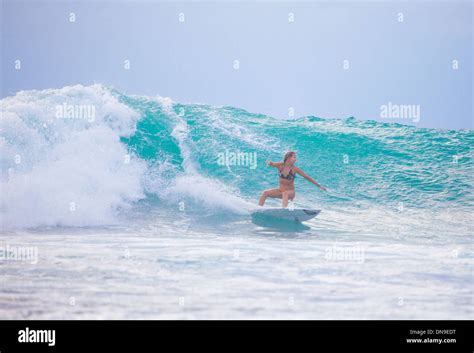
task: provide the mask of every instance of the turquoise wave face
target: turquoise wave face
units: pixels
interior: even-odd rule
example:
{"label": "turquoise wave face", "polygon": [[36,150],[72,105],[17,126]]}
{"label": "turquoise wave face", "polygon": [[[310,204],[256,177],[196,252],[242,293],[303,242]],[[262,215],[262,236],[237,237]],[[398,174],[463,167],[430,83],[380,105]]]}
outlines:
{"label": "turquoise wave face", "polygon": [[[297,204],[335,212],[335,217],[351,225],[360,217],[359,209],[376,212],[422,209],[417,215],[429,220],[433,219],[433,210],[456,210],[452,213],[442,213],[450,227],[463,221],[463,235],[474,205],[472,152],[474,144],[474,131],[443,131],[354,119],[332,120],[310,117],[288,120],[282,120],[232,107],[177,103],[165,98],[126,95],[102,85],[83,86],[78,85],[40,91],[24,91],[1,100],[2,124],[0,131],[0,186],[2,193],[0,200],[0,226],[10,228],[49,225],[88,226],[98,224],[112,224],[120,218],[122,210],[137,209],[140,216],[156,211],[175,210],[182,201],[188,211],[196,211],[196,220],[206,216],[231,217],[246,213],[255,206],[262,190],[279,186],[277,170],[266,165],[265,160],[280,161],[285,151],[297,151],[297,166],[329,189],[324,193],[300,176],[296,177]],[[58,115],[58,107],[72,108],[72,115]],[[85,116],[77,108],[93,108],[94,114]],[[389,213],[383,224],[397,223]],[[352,223],[345,221],[349,211],[353,216]],[[411,213],[404,212],[403,220]]]}
{"label": "turquoise wave face", "polygon": [[[246,213],[255,206],[262,190],[279,186],[277,170],[266,165],[265,160],[280,161],[285,151],[297,151],[297,166],[329,189],[324,193],[300,176],[296,177],[297,204],[335,212],[335,217],[352,226],[360,216],[359,209],[376,212],[423,209],[412,214],[431,220],[438,210],[456,210],[451,213],[443,212],[444,221],[451,226],[463,222],[463,234],[474,205],[472,152],[474,144],[474,131],[444,131],[353,119],[333,120],[310,117],[288,120],[282,120],[232,107],[177,103],[165,98],[126,95],[102,85],[83,86],[78,85],[40,91],[25,91],[1,100],[2,124],[0,131],[0,186],[2,193],[0,208],[2,227],[24,227],[46,225],[76,225],[112,224],[119,219],[121,210],[138,209],[138,215],[176,209],[182,201],[188,211],[196,211],[197,220],[206,216],[231,217]],[[73,108],[72,116],[58,115],[58,107]],[[84,116],[74,108],[93,108],[94,116]],[[383,224],[397,223],[389,213]],[[345,221],[349,211],[353,216],[352,223]],[[405,211],[403,219],[411,214]]]}
{"label": "turquoise wave face", "polygon": [[141,115],[135,135],[121,139],[137,155],[151,166],[167,163],[163,176],[169,181],[183,174],[198,175],[216,180],[238,192],[244,198],[255,199],[262,190],[279,185],[276,170],[265,165],[265,160],[280,161],[284,152],[290,150],[297,151],[297,165],[320,183],[329,189],[329,193],[323,193],[298,175],[296,182],[298,197],[308,201],[316,199],[320,202],[326,203],[358,205],[362,203],[422,208],[470,208],[473,203],[473,176],[472,149],[474,145],[474,132],[469,130],[445,131],[371,121],[360,121],[354,118],[342,120],[307,117],[291,120],[281,120],[231,107],[217,107],[199,104],[184,104],[168,101],[164,102],[143,97],[129,97],[114,90],[114,95],[123,103]]}

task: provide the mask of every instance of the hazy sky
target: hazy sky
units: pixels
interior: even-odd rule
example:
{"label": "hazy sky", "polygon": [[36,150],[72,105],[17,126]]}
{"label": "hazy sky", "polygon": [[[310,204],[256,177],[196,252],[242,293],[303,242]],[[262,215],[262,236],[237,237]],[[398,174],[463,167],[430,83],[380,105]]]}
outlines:
{"label": "hazy sky", "polygon": [[[441,128],[474,128],[474,120],[472,107],[473,55],[473,1],[467,1],[210,1],[22,1],[2,0],[2,88],[1,97],[12,95],[19,90],[57,88],[67,85],[101,83],[113,86],[125,93],[165,96],[179,102],[197,102],[215,105],[229,105],[282,118],[287,117],[291,106],[296,117],[310,115],[326,118],[352,117]],[[394,106],[409,105],[420,108],[419,122],[412,115],[405,119],[381,118],[381,107],[390,103]],[[15,60],[21,60],[21,70],[15,70]],[[124,60],[130,60],[130,70],[124,69]],[[458,70],[453,69],[453,60],[457,60]],[[180,22],[180,13],[184,14],[184,22]],[[344,59],[348,62],[348,69],[344,69]],[[239,68],[235,69],[235,60],[239,61]],[[76,22],[70,22],[72,12]]]}

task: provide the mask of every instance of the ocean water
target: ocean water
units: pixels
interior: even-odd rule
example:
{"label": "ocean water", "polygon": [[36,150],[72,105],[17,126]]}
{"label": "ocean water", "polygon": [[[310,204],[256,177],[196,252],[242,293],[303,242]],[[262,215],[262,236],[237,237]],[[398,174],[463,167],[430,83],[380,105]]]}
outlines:
{"label": "ocean water", "polygon": [[[232,107],[180,103],[164,97],[129,96],[104,85],[78,86],[23,92],[1,100],[0,161],[1,170],[0,231],[0,318],[7,319],[473,319],[473,162],[474,132],[470,130],[445,131],[372,121],[310,117],[282,120]],[[262,190],[278,186],[277,170],[266,166],[265,160],[279,161],[286,150],[296,150],[299,167],[329,189],[325,193],[297,175],[295,206],[322,209],[320,216],[302,224],[269,220],[257,223],[250,215]],[[279,200],[268,200],[268,206],[279,206]]]}

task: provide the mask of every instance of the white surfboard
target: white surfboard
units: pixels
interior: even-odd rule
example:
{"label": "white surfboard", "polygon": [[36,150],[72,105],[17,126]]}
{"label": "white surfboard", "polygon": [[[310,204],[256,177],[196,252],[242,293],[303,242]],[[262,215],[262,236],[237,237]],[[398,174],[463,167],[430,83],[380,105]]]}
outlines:
{"label": "white surfboard", "polygon": [[300,223],[311,219],[317,216],[322,210],[311,209],[297,208],[292,209],[288,208],[276,208],[262,208],[256,209],[251,212],[252,216],[259,216],[270,217],[298,222]]}

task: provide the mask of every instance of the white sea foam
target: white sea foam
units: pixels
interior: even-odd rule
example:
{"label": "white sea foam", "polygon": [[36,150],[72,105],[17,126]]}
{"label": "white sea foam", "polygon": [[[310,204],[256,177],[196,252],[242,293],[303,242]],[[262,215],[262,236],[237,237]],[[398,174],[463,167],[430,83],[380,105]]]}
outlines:
{"label": "white sea foam", "polygon": [[[128,159],[128,152],[119,138],[133,133],[138,114],[116,100],[107,89],[99,85],[86,87],[78,85],[59,89],[51,89],[40,91],[22,91],[1,101],[1,134],[0,138],[2,179],[1,184],[2,196],[0,206],[2,228],[12,228],[46,225],[67,225],[78,226],[100,224],[114,222],[115,211],[119,208],[127,207],[130,203],[143,197],[141,178],[145,168],[142,162],[132,156]],[[96,116],[93,121],[82,119],[56,119],[54,108],[65,103],[72,105],[91,105],[95,107]]]}
{"label": "white sea foam", "polygon": [[169,187],[163,190],[162,195],[166,197],[175,199],[184,198],[200,204],[210,208],[217,208],[229,210],[236,213],[246,213],[251,206],[251,204],[238,196],[235,192],[225,185],[213,179],[202,176],[199,172],[199,166],[192,156],[192,149],[190,145],[190,140],[188,136],[189,130],[187,123],[182,117],[174,113],[172,109],[173,101],[169,98],[158,97],[156,100],[162,105],[169,117],[174,119],[175,125],[171,135],[178,143],[181,156],[183,160],[182,165],[184,170],[184,174],[177,177]]}
{"label": "white sea foam", "polygon": [[184,119],[177,114],[173,113],[172,106],[173,102],[170,98],[166,97],[157,97],[157,101],[160,102],[165,111],[170,118],[174,119],[175,123],[175,126],[171,134],[172,137],[177,141],[183,161],[183,167],[186,172],[194,174],[197,173],[197,167],[195,162],[193,161],[191,149],[189,145],[188,138],[188,134],[189,130],[187,125]]}
{"label": "white sea foam", "polygon": [[218,209],[223,209],[231,211],[235,213],[244,214],[251,208],[255,206],[237,195],[236,191],[231,189],[227,186],[215,180],[203,177],[199,175],[184,175],[176,178],[175,182],[166,191],[170,196],[176,199],[183,197],[199,204],[204,207]]}

